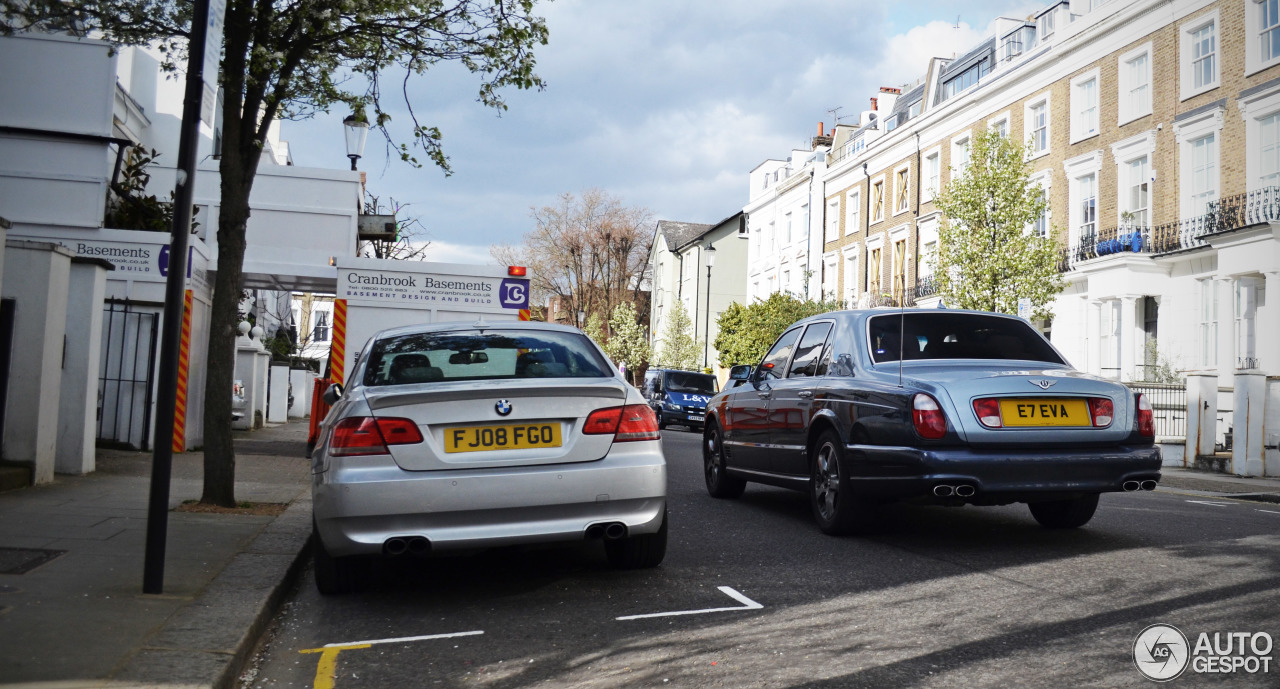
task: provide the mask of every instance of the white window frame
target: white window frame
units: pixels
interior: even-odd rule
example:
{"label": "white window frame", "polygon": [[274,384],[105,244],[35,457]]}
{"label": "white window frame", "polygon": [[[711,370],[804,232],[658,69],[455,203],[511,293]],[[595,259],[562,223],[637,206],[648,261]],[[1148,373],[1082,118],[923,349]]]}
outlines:
{"label": "white window frame", "polygon": [[1264,91],[1252,94],[1238,100],[1238,106],[1246,125],[1245,146],[1246,168],[1246,191],[1256,191],[1267,186],[1280,186],[1280,182],[1264,183],[1263,176],[1265,170],[1263,162],[1265,155],[1280,156],[1280,152],[1264,150],[1263,131],[1262,124],[1264,120],[1280,113],[1280,85]]}
{"label": "white window frame", "polygon": [[1179,176],[1180,219],[1188,219],[1204,215],[1206,211],[1200,202],[1192,200],[1193,186],[1193,155],[1196,142],[1209,135],[1214,135],[1213,163],[1217,173],[1213,190],[1210,190],[1205,202],[1211,202],[1220,198],[1222,186],[1222,168],[1221,163],[1222,135],[1225,107],[1218,107],[1202,113],[1195,117],[1174,125],[1175,140],[1178,144]]}
{"label": "white window frame", "polygon": [[[332,341],[333,319],[331,310],[326,308],[314,308],[311,315],[311,341],[315,343],[329,343]],[[323,337],[321,337],[321,329],[323,329]],[[322,315],[324,322],[320,323]]]}
{"label": "white window frame", "polygon": [[924,154],[924,177],[921,192],[922,196],[921,201],[926,202],[932,201],[940,189],[941,179],[941,147],[937,146]]}
{"label": "white window frame", "polygon": [[1236,369],[1257,368],[1258,351],[1257,346],[1258,335],[1257,330],[1257,310],[1259,293],[1264,287],[1261,279],[1254,277],[1242,277],[1233,281],[1234,352],[1236,359]]}
{"label": "white window frame", "polygon": [[826,231],[824,235],[824,242],[830,242],[837,241],[840,236],[839,224],[841,216],[840,209],[840,199],[837,197],[830,200],[827,205],[828,214],[827,218]]}
{"label": "white window frame", "polygon": [[[1031,149],[1028,155],[1028,160],[1033,160],[1049,154],[1052,148],[1052,111],[1051,94],[1047,91],[1028,100],[1024,108],[1024,129],[1027,143],[1031,145]],[[1034,146],[1036,129],[1033,119],[1033,109],[1043,104],[1045,115],[1045,147],[1037,151]]]}
{"label": "white window frame", "polygon": [[[1052,204],[1050,203],[1051,195],[1052,176],[1051,171],[1047,169],[1028,177],[1028,183],[1039,187],[1042,191],[1046,200],[1045,212],[1027,227],[1027,233],[1044,238],[1048,238],[1052,231]],[[1043,233],[1036,225],[1043,220]]]}
{"label": "white window frame", "polygon": [[[1184,23],[1180,30],[1180,56],[1179,63],[1180,85],[1180,100],[1185,100],[1217,88],[1221,84],[1222,66],[1222,25],[1219,19],[1219,11],[1215,9],[1210,12],[1199,16]],[[1193,57],[1194,34],[1211,23],[1214,28],[1214,72],[1213,79],[1199,87],[1195,86]]]}
{"label": "white window frame", "polygon": [[[895,216],[909,211],[911,207],[911,175],[910,164],[906,164],[895,168],[893,174],[894,183],[893,194],[893,206],[892,215]],[[905,183],[906,193],[902,194],[898,184],[901,179]],[[898,203],[900,199],[903,201],[902,207],[898,208]]]}
{"label": "white window frame", "polygon": [[[1118,125],[1122,125],[1142,117],[1152,114],[1153,90],[1152,75],[1153,57],[1153,44],[1149,42],[1120,56],[1117,63],[1118,77]],[[1140,83],[1135,79],[1129,64],[1140,58],[1145,58],[1146,72],[1144,81]],[[1134,104],[1134,91],[1140,88],[1145,90],[1145,104]]]}
{"label": "white window frame", "polygon": [[[878,233],[875,237],[869,238],[866,243],[866,252],[868,257],[867,266],[869,272],[871,265],[871,256],[872,252],[878,250],[880,253],[880,273],[875,285],[879,290],[873,295],[879,297],[884,291],[885,286],[883,282],[883,270],[885,263],[884,258],[886,249],[885,244],[886,235],[883,233]],[[871,275],[868,273],[864,281],[867,285],[867,289],[870,293],[872,286]]]}
{"label": "white window frame", "polygon": [[1156,130],[1149,130],[1111,145],[1112,156],[1116,166],[1117,201],[1116,208],[1116,227],[1123,226],[1122,213],[1129,209],[1130,191],[1138,181],[1131,178],[1131,164],[1145,157],[1147,169],[1147,197],[1146,218],[1144,223],[1138,223],[1139,226],[1153,226],[1153,209],[1155,172],[1154,167],[1154,156],[1156,141]]}
{"label": "white window frame", "polygon": [[[972,156],[972,140],[971,131],[965,131],[952,136],[949,171],[949,179],[956,178],[964,175]],[[961,156],[959,152],[963,152],[963,164],[958,167],[956,163]]]}
{"label": "white window frame", "polygon": [[1212,277],[1197,279],[1198,287],[1198,303],[1197,307],[1198,321],[1198,340],[1197,350],[1199,357],[1199,366],[1217,368],[1218,316],[1219,311],[1217,281]]}
{"label": "white window frame", "polygon": [[[1268,3],[1255,0],[1245,0],[1245,36],[1246,50],[1245,75],[1249,76],[1270,67],[1280,64],[1280,45],[1272,44],[1273,56],[1269,59],[1263,59],[1262,15],[1264,6]],[[1267,0],[1273,4],[1280,12],[1280,0]],[[1275,42],[1280,43],[1280,38]]]}
{"label": "white window frame", "polygon": [[839,270],[839,252],[834,251],[823,254],[823,267],[824,271],[821,282],[822,288],[822,298],[827,299],[838,297],[839,285],[838,268]]}
{"label": "white window frame", "polygon": [[846,209],[845,212],[845,235],[847,236],[855,233],[860,230],[860,215],[862,210],[861,195],[861,189],[852,189],[847,192],[845,198]]}
{"label": "white window frame", "polygon": [[841,265],[842,269],[841,284],[842,289],[841,294],[846,306],[851,308],[855,306],[860,293],[859,264],[861,249],[860,245],[852,245],[841,250]]}
{"label": "white window frame", "polygon": [[988,129],[997,130],[1002,124],[1004,128],[1004,136],[1012,138],[1011,120],[1010,111],[1007,110],[994,116],[988,120]]}
{"label": "white window frame", "polygon": [[1101,169],[1104,153],[1099,149],[1089,153],[1064,161],[1064,169],[1068,184],[1068,249],[1075,248],[1082,237],[1084,221],[1083,204],[1085,199],[1081,192],[1081,183],[1088,175],[1093,175],[1094,207],[1093,228],[1095,236],[1098,228],[1097,201],[1100,190]]}
{"label": "white window frame", "polygon": [[1038,39],[1042,41],[1048,37],[1053,35],[1056,29],[1056,21],[1057,9],[1055,5],[1054,9],[1048,11],[1038,16],[1036,20],[1036,26]]}
{"label": "white window frame", "polygon": [[[932,254],[936,252],[938,241],[938,235],[939,215],[934,214],[920,220],[917,224],[918,246],[918,255],[916,261],[916,282],[920,281],[933,276]],[[933,247],[932,251],[928,248],[932,242]]]}
{"label": "white window frame", "polygon": [[[1100,108],[1101,104],[1101,81],[1099,68],[1094,68],[1077,76],[1070,81],[1070,143],[1074,144],[1100,134],[1101,128]],[[1092,103],[1088,96],[1092,91]]]}
{"label": "white window frame", "polygon": [[1121,376],[1122,313],[1121,315],[1122,302],[1118,299],[1107,299],[1100,302],[1098,331],[1099,335],[1099,374],[1105,377],[1114,376],[1117,381]]}
{"label": "white window frame", "polygon": [[[872,179],[870,184],[871,202],[869,211],[870,215],[868,223],[868,226],[881,222],[885,219],[885,206],[890,200],[885,193],[887,185],[884,174]],[[879,208],[876,207],[876,200],[875,194],[877,185],[879,186],[881,195]]]}
{"label": "white window frame", "polygon": [[[902,225],[890,231],[888,244],[889,250],[890,276],[888,291],[893,294],[895,286],[894,281],[900,273],[903,278],[902,288],[904,294],[896,296],[904,297],[913,286],[906,281],[909,275],[907,267],[914,259],[914,254],[909,244],[909,225]],[[902,264],[900,266],[895,248],[899,242],[905,242],[902,257]]]}

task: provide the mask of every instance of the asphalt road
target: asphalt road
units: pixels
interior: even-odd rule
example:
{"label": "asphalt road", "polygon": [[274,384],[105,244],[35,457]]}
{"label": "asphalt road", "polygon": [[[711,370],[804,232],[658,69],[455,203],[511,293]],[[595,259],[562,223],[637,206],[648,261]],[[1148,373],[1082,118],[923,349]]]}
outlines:
{"label": "asphalt road", "polygon": [[[663,438],[670,469],[670,543],[665,563],[657,569],[635,572],[611,571],[598,544],[532,551],[508,551],[383,567],[368,592],[322,599],[308,574],[280,617],[245,686],[258,687],[873,687],[1148,686],[1133,664],[1132,647],[1141,630],[1157,622],[1175,625],[1195,644],[1200,632],[1267,632],[1277,641],[1269,656],[1280,660],[1280,506],[1165,492],[1104,495],[1096,518],[1080,530],[1050,531],[1038,527],[1024,505],[995,508],[889,507],[868,537],[832,538],[816,530],[805,495],[752,484],[740,501],[712,500],[704,490],[697,436],[669,428]],[[1280,686],[1280,666],[1267,673],[1183,674],[1175,686]],[[619,619],[630,616],[710,609],[696,614]]]}

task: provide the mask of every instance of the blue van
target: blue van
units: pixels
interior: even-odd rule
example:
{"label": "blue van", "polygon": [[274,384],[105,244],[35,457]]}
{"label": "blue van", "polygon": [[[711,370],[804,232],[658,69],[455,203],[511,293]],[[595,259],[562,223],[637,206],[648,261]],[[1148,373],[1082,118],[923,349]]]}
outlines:
{"label": "blue van", "polygon": [[694,431],[701,432],[705,418],[706,404],[717,391],[717,380],[714,375],[690,371],[670,369],[649,369],[646,373],[641,391],[657,415],[660,429],[670,425],[683,425]]}

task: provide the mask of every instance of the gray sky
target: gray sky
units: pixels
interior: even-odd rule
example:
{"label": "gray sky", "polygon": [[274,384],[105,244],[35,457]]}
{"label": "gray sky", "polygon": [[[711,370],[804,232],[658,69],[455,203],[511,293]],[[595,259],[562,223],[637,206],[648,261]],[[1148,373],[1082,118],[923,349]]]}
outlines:
{"label": "gray sky", "polygon": [[[454,174],[448,178],[436,167],[415,168],[385,157],[384,142],[372,132],[359,169],[367,171],[370,192],[410,206],[400,214],[420,218],[433,244],[427,260],[489,263],[488,245],[517,242],[532,227],[531,208],[553,203],[559,194],[598,186],[633,206],[647,207],[656,219],[711,223],[730,215],[747,203],[747,173],[766,158],[785,158],[791,149],[805,147],[821,122],[834,126],[829,109],[842,105],[842,117],[865,110],[880,86],[897,86],[921,76],[930,57],[962,53],[990,34],[996,16],[1025,17],[1049,3],[1012,0],[971,0],[967,2],[828,0],[689,2],[682,0],[559,0],[536,8],[549,25],[549,44],[536,52],[545,91],[505,91],[510,110],[501,114],[474,102],[479,81],[460,67],[443,66],[411,82],[409,93],[421,123],[440,127]],[[289,141],[296,166],[346,166],[341,120],[347,112],[336,112],[307,121],[283,123],[281,137]],[[406,132],[403,103],[389,102],[395,134]]]}

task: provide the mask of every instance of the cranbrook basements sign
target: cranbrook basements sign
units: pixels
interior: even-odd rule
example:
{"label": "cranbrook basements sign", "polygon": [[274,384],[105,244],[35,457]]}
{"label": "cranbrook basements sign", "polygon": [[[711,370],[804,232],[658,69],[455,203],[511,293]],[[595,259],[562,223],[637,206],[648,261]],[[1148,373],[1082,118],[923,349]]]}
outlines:
{"label": "cranbrook basements sign", "polygon": [[337,298],[365,304],[425,308],[453,308],[476,311],[518,309],[529,308],[529,283],[528,279],[424,273],[346,268],[339,268]]}
{"label": "cranbrook basements sign", "polygon": [[1218,631],[1197,633],[1193,642],[1176,627],[1166,624],[1153,624],[1144,629],[1135,640],[1132,651],[1135,666],[1144,677],[1157,682],[1166,682],[1177,678],[1189,670],[1192,674],[1264,676],[1276,670],[1272,667],[1273,639],[1269,633],[1258,631]]}

